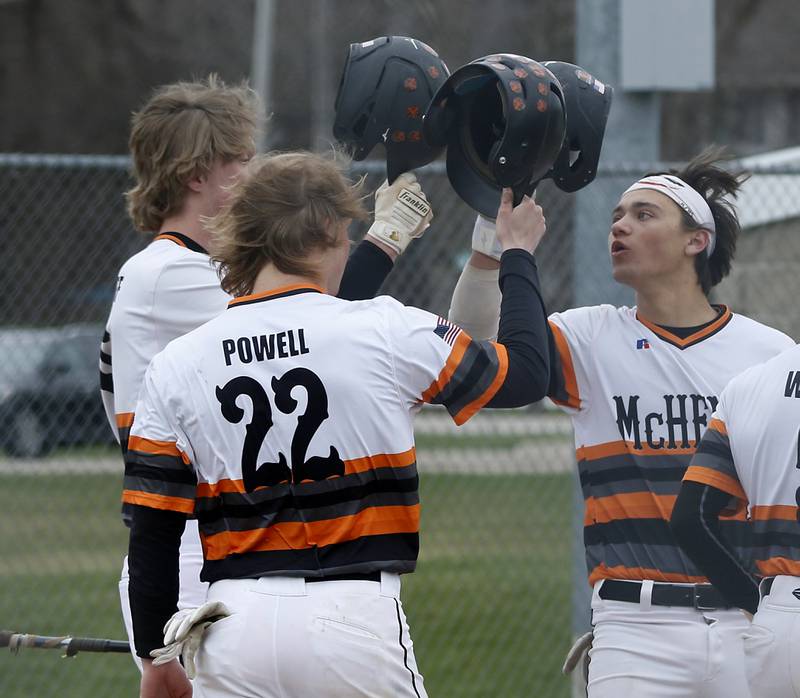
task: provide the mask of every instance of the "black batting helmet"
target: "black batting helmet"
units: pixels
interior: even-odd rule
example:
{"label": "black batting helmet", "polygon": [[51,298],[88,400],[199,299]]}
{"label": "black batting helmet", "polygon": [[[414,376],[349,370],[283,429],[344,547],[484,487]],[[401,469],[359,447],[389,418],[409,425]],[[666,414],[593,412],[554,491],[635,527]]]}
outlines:
{"label": "black batting helmet", "polygon": [[424,135],[432,146],[447,146],[447,173],[453,188],[473,209],[492,219],[497,215],[502,187],[513,187],[516,204],[550,170],[565,140],[565,113],[562,89],[556,77],[545,67],[530,58],[511,54],[495,54],[474,61],[458,69],[436,93],[425,116]]}
{"label": "black batting helmet", "polygon": [[354,160],[363,160],[378,142],[383,142],[386,148],[387,174],[390,183],[402,173],[430,163],[440,154],[441,148],[431,148],[422,138],[422,118],[432,97],[449,75],[448,67],[431,47],[415,38],[388,36],[350,45],[348,56],[343,70],[335,105],[336,115],[333,131],[336,138],[350,148]]}
{"label": "black batting helmet", "polygon": [[542,64],[555,75],[563,89],[567,117],[565,142],[547,177],[552,178],[557,187],[566,192],[575,192],[588,184],[595,178],[606,124],[613,96],[613,88],[601,82],[580,67],[569,63],[557,61],[547,61]]}

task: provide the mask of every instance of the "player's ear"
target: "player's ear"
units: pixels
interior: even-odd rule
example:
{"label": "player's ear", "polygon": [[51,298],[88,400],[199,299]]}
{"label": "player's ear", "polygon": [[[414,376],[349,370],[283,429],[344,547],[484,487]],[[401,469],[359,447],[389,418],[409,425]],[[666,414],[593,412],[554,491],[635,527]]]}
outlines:
{"label": "player's ear", "polygon": [[711,240],[709,231],[705,229],[691,230],[687,240],[686,251],[689,256],[695,256],[701,253],[705,249],[707,248]]}
{"label": "player's ear", "polygon": [[196,192],[201,192],[207,180],[207,174],[201,171],[197,171],[196,173],[191,176],[187,182],[187,186],[191,191]]}

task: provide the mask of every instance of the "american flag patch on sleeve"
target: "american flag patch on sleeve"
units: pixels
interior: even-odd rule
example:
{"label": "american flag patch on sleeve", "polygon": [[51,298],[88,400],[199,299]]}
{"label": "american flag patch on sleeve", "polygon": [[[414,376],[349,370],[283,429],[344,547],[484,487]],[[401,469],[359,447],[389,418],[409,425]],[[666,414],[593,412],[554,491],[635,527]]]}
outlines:
{"label": "american flag patch on sleeve", "polygon": [[437,317],[437,325],[433,332],[449,345],[452,346],[460,333],[462,332],[461,328],[445,319],[441,317]]}

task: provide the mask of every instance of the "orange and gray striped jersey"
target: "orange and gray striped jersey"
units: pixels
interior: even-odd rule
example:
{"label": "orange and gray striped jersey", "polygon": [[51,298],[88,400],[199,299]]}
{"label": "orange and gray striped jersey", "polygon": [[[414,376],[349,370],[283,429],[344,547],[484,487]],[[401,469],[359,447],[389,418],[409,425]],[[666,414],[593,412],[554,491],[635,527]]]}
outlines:
{"label": "orange and gray striped jersey", "polygon": [[120,442],[124,453],[135,406],[148,364],[172,340],[190,331],[223,312],[230,297],[221,289],[218,275],[205,250],[190,238],[178,233],[160,234],[144,249],[126,261],[119,271],[116,291],[101,347],[100,360],[101,392],[109,424]]}
{"label": "orange and gray striped jersey", "polygon": [[491,399],[503,383],[508,367],[507,351],[501,344],[475,341],[449,321],[384,296],[368,301],[344,301],[302,285],[234,299],[222,315],[173,342],[151,362],[130,433],[123,502],[184,513],[198,519],[205,559],[203,581],[277,574],[311,575],[382,570],[398,572],[413,571],[417,557],[420,508],[412,418],[423,402],[443,404],[460,425]]}
{"label": "orange and gray striped jersey", "polygon": [[747,558],[754,561],[757,573],[762,576],[800,576],[800,425],[800,347],[796,346],[762,364],[754,367],[732,380],[721,394],[719,405],[683,479],[712,486],[729,494],[748,510],[753,530],[752,547]]}
{"label": "orange and gray striped jersey", "polygon": [[[580,480],[585,502],[584,537],[590,585],[604,578],[674,582],[705,582],[705,578],[680,549],[670,529],[669,520],[683,475],[716,407],[719,394],[731,378],[750,367],[772,357],[794,344],[788,336],[722,307],[718,319],[684,339],[639,317],[635,308],[600,305],[553,314],[549,320],[556,348],[555,382],[551,383],[551,398],[572,415]],[[742,548],[746,535],[741,512],[729,519],[722,519],[721,528],[731,544]]]}

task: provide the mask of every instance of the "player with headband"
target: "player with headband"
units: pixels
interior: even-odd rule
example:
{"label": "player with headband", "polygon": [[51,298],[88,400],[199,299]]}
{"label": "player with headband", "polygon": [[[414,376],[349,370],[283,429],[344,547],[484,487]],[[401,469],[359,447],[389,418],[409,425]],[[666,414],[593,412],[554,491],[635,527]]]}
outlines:
{"label": "player with headband", "polygon": [[[614,279],[636,291],[635,307],[591,306],[554,313],[549,318],[548,348],[551,356],[548,395],[572,417],[581,485],[585,501],[584,537],[589,581],[592,586],[593,636],[587,680],[589,698],[634,695],[641,698],[681,696],[748,696],[743,667],[742,635],[750,623],[738,608],[733,608],[679,547],[668,522],[684,473],[728,381],[747,368],[767,360],[794,344],[786,335],[710,302],[708,292],[729,273],[740,225],[727,196],[735,195],[743,179],[718,167],[719,150],[707,150],[681,170],[651,174],[637,181],[623,193],[612,213],[609,244]],[[497,267],[492,223],[479,217],[473,238],[473,253],[460,279],[452,301],[451,318],[476,338],[494,336],[498,308]],[[720,522],[721,533],[737,550],[747,550],[746,527],[738,515]]]}

